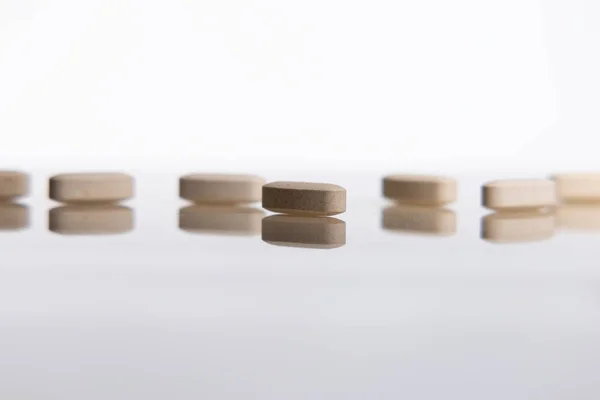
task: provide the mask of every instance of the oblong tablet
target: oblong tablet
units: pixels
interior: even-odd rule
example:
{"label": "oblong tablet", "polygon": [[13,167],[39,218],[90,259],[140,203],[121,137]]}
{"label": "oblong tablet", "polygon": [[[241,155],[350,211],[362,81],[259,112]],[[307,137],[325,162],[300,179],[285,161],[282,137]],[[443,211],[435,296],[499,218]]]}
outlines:
{"label": "oblong tablet", "polygon": [[260,201],[262,193],[262,186],[266,181],[262,178],[254,175],[232,174],[190,174],[180,178],[180,183],[179,190],[181,198],[200,204],[222,204],[227,205],[249,203]]}
{"label": "oblong tablet", "polygon": [[501,243],[534,242],[545,240],[554,236],[556,227],[556,217],[554,212],[546,212],[537,210],[516,212],[510,211],[497,212],[486,216],[482,218],[481,235],[482,239],[492,242]]}
{"label": "oblong tablet", "polygon": [[282,246],[324,249],[329,249],[341,247],[346,244],[346,226],[345,222],[336,218],[326,217],[309,217],[289,215],[274,215],[262,219],[262,240],[270,244]]}
{"label": "oblong tablet", "polygon": [[382,214],[382,226],[384,230],[396,231],[415,234],[446,236],[450,236],[456,234],[457,224],[456,212],[443,208],[402,205],[391,205],[383,209]]}
{"label": "oblong tablet", "polygon": [[49,230],[53,232],[68,235],[120,234],[128,232],[132,230],[134,226],[134,211],[128,207],[109,204],[104,205],[70,205],[55,207],[49,211]]}
{"label": "oblong tablet", "polygon": [[396,202],[402,204],[429,206],[442,206],[456,201],[457,185],[454,179],[446,177],[418,175],[392,175],[383,178],[383,196]]}
{"label": "oblong tablet", "polygon": [[9,201],[27,194],[29,189],[29,179],[27,174],[16,171],[0,171],[0,201]]}
{"label": "oblong tablet", "polygon": [[261,222],[265,214],[262,210],[251,207],[221,206],[201,205],[191,205],[180,209],[179,216],[179,228],[183,230],[191,232],[230,235],[256,235],[261,233]]}
{"label": "oblong tablet", "polygon": [[339,214],[346,211],[346,190],[342,187],[337,185],[324,183],[296,182],[273,182],[263,186],[262,191],[262,204],[265,209],[279,213],[294,214],[310,216],[327,216]]}
{"label": "oblong tablet", "polygon": [[49,197],[56,201],[66,203],[105,203],[116,202],[128,199],[133,196],[133,178],[127,174],[119,173],[73,173],[56,175],[50,179],[49,193]]}
{"label": "oblong tablet", "polygon": [[513,180],[502,180],[486,183],[482,189],[482,205],[487,208],[494,210],[520,210],[542,208],[555,206],[557,202],[556,187],[553,181],[545,179],[517,179]]}
{"label": "oblong tablet", "polygon": [[572,173],[568,174],[558,174],[551,177],[555,181],[558,199],[564,202],[600,202],[600,173]]}
{"label": "oblong tablet", "polygon": [[600,204],[563,204],[556,208],[557,225],[559,229],[590,231],[595,231],[600,230]]}
{"label": "oblong tablet", "polygon": [[23,229],[29,226],[29,213],[30,215],[29,207],[25,205],[13,203],[0,203],[0,230],[18,230]]}

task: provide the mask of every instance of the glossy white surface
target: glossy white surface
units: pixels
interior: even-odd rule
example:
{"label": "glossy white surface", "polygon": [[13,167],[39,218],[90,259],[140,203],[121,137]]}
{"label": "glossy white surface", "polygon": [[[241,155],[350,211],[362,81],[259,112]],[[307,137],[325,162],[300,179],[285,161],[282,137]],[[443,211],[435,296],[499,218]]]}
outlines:
{"label": "glossy white surface", "polygon": [[[480,239],[480,218],[488,213],[479,206],[479,185],[490,177],[459,177],[459,199],[454,208],[458,223],[456,235],[447,237],[423,236],[385,231],[381,229],[381,212],[388,203],[379,197],[379,176],[340,176],[331,180],[348,188],[348,211],[339,217],[347,223],[347,245],[333,250],[276,247],[263,242],[260,236],[242,237],[190,233],[177,229],[177,211],[184,203],[176,197],[177,175],[137,174],[137,198],[128,203],[136,212],[136,230],[126,235],[77,237],[60,235],[47,231],[47,211],[54,204],[37,195],[30,199],[32,225],[28,230],[1,233],[0,296],[0,394],[2,398],[115,399],[213,398],[304,399],[308,398],[451,399],[596,399],[600,394],[597,372],[600,365],[600,309],[598,251],[599,231],[558,231],[550,240],[522,244],[491,244]],[[37,194],[46,177],[33,175]]]}

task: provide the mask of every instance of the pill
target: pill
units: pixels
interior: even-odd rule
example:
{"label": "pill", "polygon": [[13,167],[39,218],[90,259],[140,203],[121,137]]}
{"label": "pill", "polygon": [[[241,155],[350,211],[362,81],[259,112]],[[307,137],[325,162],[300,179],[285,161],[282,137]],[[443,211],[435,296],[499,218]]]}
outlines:
{"label": "pill", "polygon": [[0,230],[16,230],[23,229],[29,226],[29,217],[30,211],[28,206],[14,203],[0,203]]}
{"label": "pill", "polygon": [[383,209],[382,214],[382,226],[384,230],[403,232],[407,233],[429,235],[450,236],[456,234],[457,224],[457,217],[454,211],[444,208],[403,205],[391,205]]}
{"label": "pill", "polygon": [[600,230],[600,205],[590,204],[561,204],[556,210],[557,225],[559,229],[573,230],[590,231]]}
{"label": "pill", "polygon": [[107,203],[125,200],[133,196],[133,177],[122,173],[74,173],[56,175],[50,179],[49,192],[49,197],[56,201],[66,203]]}
{"label": "pill", "polygon": [[190,174],[180,178],[180,184],[179,189],[181,198],[200,204],[239,204],[256,202],[261,200],[262,190],[262,186],[266,181],[262,178],[254,175],[232,174]]}
{"label": "pill", "polygon": [[482,203],[484,207],[494,210],[519,210],[552,207],[557,204],[555,182],[545,179],[516,179],[514,180],[502,180],[486,183],[482,189]]}
{"label": "pill", "polygon": [[261,223],[262,219],[265,215],[264,211],[253,207],[231,206],[191,205],[180,209],[179,216],[179,226],[182,230],[190,232],[230,235],[256,235],[261,233]]}
{"label": "pill", "polygon": [[346,211],[346,190],[342,187],[337,185],[324,183],[296,182],[273,182],[263,186],[262,193],[263,200],[262,204],[264,208],[273,212],[311,216],[327,216],[339,214]]}
{"label": "pill", "polygon": [[98,205],[68,205],[52,208],[49,212],[49,230],[56,233],[68,235],[120,234],[128,232],[132,230],[134,226],[134,212],[131,208],[123,206],[110,204],[100,204]]}
{"label": "pill", "polygon": [[563,202],[600,202],[600,174],[592,173],[573,173],[569,174],[558,174],[552,177],[556,184],[557,195],[559,200]]}
{"label": "pill", "polygon": [[400,204],[406,204],[428,206],[442,206],[454,202],[457,195],[457,185],[454,179],[446,177],[418,175],[393,175],[383,178],[383,196]]}
{"label": "pill", "polygon": [[329,249],[341,247],[346,244],[346,226],[345,222],[336,218],[328,217],[310,217],[291,215],[273,215],[262,219],[262,240],[270,244],[279,246],[324,249]]}
{"label": "pill", "polygon": [[505,211],[493,213],[482,218],[481,231],[481,235],[482,239],[492,242],[499,243],[508,243],[531,242],[546,240],[554,236],[556,227],[556,217],[553,211],[530,210],[532,211]]}
{"label": "pill", "polygon": [[0,171],[0,201],[9,201],[27,194],[28,193],[29,179],[27,174],[16,171]]}

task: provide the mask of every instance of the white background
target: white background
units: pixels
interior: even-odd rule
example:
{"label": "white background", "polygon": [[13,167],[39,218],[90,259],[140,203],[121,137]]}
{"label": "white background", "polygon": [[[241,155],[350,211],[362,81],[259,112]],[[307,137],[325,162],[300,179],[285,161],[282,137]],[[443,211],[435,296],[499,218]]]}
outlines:
{"label": "white background", "polygon": [[[457,206],[458,234],[447,239],[393,234],[381,229],[381,207],[386,206],[377,191],[381,174],[413,170],[449,173],[500,171],[508,176],[564,170],[600,170],[599,140],[600,126],[600,3],[596,0],[420,0],[401,1],[171,0],[0,0],[0,168],[17,168],[32,172],[31,229],[3,233],[0,277],[0,397],[19,399],[322,399],[569,399],[599,399],[598,235],[560,232],[551,241],[499,247],[480,240],[479,179],[463,179]],[[227,170],[264,174],[270,178],[324,180],[340,172],[335,182],[347,187],[352,210],[341,217],[347,224],[347,246],[328,252],[272,246],[255,237],[232,238],[189,234],[178,230],[177,173]],[[136,229],[128,235],[111,237],[66,237],[48,232],[47,174],[80,169],[118,169],[136,176]]]}
{"label": "white background", "polygon": [[600,3],[594,0],[417,1],[267,0],[249,1],[139,0],[0,0],[0,168],[134,168],[148,166],[174,166],[182,170],[239,171],[328,169],[377,171],[383,173],[411,170],[554,170],[600,169],[598,150],[600,94]]}

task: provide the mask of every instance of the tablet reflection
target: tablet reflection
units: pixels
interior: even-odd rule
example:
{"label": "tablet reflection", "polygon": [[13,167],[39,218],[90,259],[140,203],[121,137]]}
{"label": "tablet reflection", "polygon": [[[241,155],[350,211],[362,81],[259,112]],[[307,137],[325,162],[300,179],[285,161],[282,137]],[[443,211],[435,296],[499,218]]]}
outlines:
{"label": "tablet reflection", "polygon": [[269,244],[279,246],[308,248],[319,249],[331,249],[341,247],[346,244],[346,222],[332,217],[310,217],[287,215],[273,215],[262,219],[262,240]]}
{"label": "tablet reflection", "polygon": [[600,231],[600,204],[583,204],[563,204],[558,207],[556,211],[557,221],[557,227],[562,230],[586,231],[591,232],[596,231]]}
{"label": "tablet reflection", "polygon": [[556,221],[556,216],[553,210],[548,211],[540,210],[533,210],[531,211],[515,211],[497,212],[486,216],[482,218],[481,227],[481,235],[482,239],[493,243],[512,243],[533,242],[546,240],[551,238],[555,235]]}
{"label": "tablet reflection", "polygon": [[201,233],[222,235],[245,236],[251,236],[260,234],[261,230],[261,222],[265,214],[262,210],[252,207],[232,206],[190,205],[179,210],[179,229],[193,233]]}
{"label": "tablet reflection", "polygon": [[67,205],[53,208],[49,211],[49,230],[56,233],[66,235],[100,235],[119,234],[126,233],[132,230],[134,226],[134,211],[129,207],[117,205]]}
{"label": "tablet reflection", "polygon": [[402,205],[390,205],[382,209],[382,227],[384,230],[400,232],[411,234],[437,236],[452,236],[456,234],[457,226],[457,217],[454,211],[446,208]]}
{"label": "tablet reflection", "polygon": [[27,205],[9,202],[4,203],[0,201],[0,231],[13,231],[25,229],[29,227],[29,217],[30,211]]}

